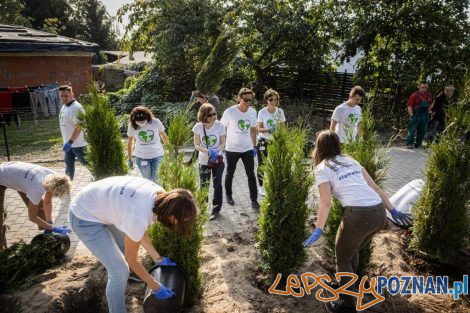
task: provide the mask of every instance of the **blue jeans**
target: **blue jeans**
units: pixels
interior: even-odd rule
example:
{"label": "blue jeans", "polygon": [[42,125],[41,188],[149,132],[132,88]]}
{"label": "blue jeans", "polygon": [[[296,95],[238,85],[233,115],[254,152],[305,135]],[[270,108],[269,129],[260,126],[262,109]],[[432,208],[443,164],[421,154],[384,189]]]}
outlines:
{"label": "blue jeans", "polygon": [[81,164],[85,165],[88,163],[87,162],[85,158],[85,152],[86,146],[82,147],[79,147],[73,148],[69,151],[68,152],[64,152],[64,159],[66,167],[65,173],[69,176],[72,181],[74,177],[75,167],[75,157],[79,160]]}
{"label": "blue jeans", "polygon": [[214,196],[212,203],[214,207],[212,210],[212,213],[216,213],[220,212],[222,205],[223,196],[222,189],[222,177],[225,165],[218,168],[210,168],[205,165],[199,165],[200,181],[202,186],[209,186],[209,182],[212,173]]}
{"label": "blue jeans", "polygon": [[[145,159],[137,157],[136,158],[136,163],[143,177],[150,180],[154,182],[158,182],[158,170],[159,166],[163,159],[163,156],[158,156],[158,157],[150,159]],[[144,165],[142,165],[142,162],[147,163]]]}
{"label": "blue jeans", "polygon": [[107,269],[108,279],[106,289],[106,296],[110,313],[122,313],[126,312],[125,299],[125,291],[127,286],[127,282],[129,274],[129,267],[123,254],[124,248],[124,234],[112,225],[107,225],[96,222],[85,221],[77,217],[70,211],[69,216],[70,223],[73,230],[77,236],[83,243],[103,265]]}

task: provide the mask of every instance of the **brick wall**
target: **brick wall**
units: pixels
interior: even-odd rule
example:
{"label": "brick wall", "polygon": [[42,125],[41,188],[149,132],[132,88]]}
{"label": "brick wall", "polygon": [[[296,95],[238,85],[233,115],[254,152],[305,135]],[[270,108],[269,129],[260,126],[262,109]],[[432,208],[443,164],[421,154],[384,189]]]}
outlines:
{"label": "brick wall", "polygon": [[34,86],[44,84],[58,82],[59,84],[64,84],[66,80],[70,81],[74,90],[76,96],[87,92],[90,77],[92,70],[92,61],[91,54],[78,52],[77,54],[69,52],[63,55],[59,54],[53,55],[29,54],[10,54],[0,53],[0,87],[11,87]]}

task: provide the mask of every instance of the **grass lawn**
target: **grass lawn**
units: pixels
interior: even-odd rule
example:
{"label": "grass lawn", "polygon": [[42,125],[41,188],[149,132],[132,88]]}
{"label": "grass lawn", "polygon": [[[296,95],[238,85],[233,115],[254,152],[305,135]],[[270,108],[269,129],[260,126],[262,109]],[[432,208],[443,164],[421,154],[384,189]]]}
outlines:
{"label": "grass lawn", "polygon": [[[9,125],[5,125],[8,144],[9,148],[10,156],[19,156],[33,154],[42,154],[55,146],[60,147],[62,142],[58,118],[58,115],[47,119],[43,119],[39,120],[37,126],[34,121],[22,119],[20,128],[13,122]],[[4,137],[2,127],[0,127],[0,159],[6,159],[6,150]]]}

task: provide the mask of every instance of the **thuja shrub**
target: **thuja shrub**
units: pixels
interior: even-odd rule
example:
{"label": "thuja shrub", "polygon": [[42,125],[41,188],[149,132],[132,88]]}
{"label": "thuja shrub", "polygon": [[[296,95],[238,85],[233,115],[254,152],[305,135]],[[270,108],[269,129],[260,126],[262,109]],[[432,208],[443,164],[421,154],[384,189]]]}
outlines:
{"label": "thuja shrub", "polygon": [[48,236],[40,236],[34,240],[30,245],[22,241],[13,244],[8,248],[0,252],[0,293],[8,291],[12,291],[16,288],[26,283],[33,281],[37,275],[60,263],[62,258],[57,253],[57,244],[55,240]]}
{"label": "thuja shrub", "polygon": [[258,245],[261,257],[258,263],[261,269],[272,277],[279,273],[285,277],[305,262],[306,253],[302,243],[307,237],[306,221],[308,213],[307,200],[309,190],[313,183],[313,179],[310,164],[305,162],[303,148],[307,140],[307,134],[305,129],[298,127],[288,128],[281,125],[273,134],[273,139],[268,147],[268,156],[263,165],[264,179],[264,184],[266,195],[261,205],[259,220],[260,229],[257,235]]}
{"label": "thuja shrub", "polygon": [[[204,225],[207,219],[207,199],[208,193],[207,188],[199,188],[197,167],[193,166],[187,166],[184,161],[184,156],[181,150],[181,144],[189,140],[192,126],[187,120],[185,121],[186,113],[182,112],[174,117],[170,122],[169,132],[168,132],[170,144],[166,147],[164,158],[160,167],[159,176],[163,187],[167,190],[178,188],[182,188],[190,190],[196,198],[198,209],[197,221],[194,226],[192,233],[188,236],[183,236],[176,230],[167,228],[158,223],[151,226],[148,232],[153,244],[159,253],[162,255],[171,257],[184,270],[187,281],[185,297],[185,306],[193,306],[201,295],[203,279],[201,269],[201,253],[204,229]],[[180,127],[171,127],[178,125]]]}
{"label": "thuja shrub", "polygon": [[[361,126],[362,131],[360,136],[356,140],[342,145],[342,154],[346,154],[360,163],[380,188],[386,175],[388,162],[385,157],[385,152],[381,145],[380,140],[377,134],[375,121],[370,111],[371,103],[364,108],[362,115]],[[335,259],[335,254],[334,254],[336,233],[340,225],[344,210],[339,201],[334,199],[332,205],[324,234],[327,243],[323,248],[329,260],[333,263]],[[357,274],[364,275],[365,271],[368,267],[373,248],[371,241],[359,251],[359,262]]]}
{"label": "thuja shrub", "polygon": [[444,263],[452,262],[458,250],[466,245],[470,237],[470,106],[470,82],[468,78],[462,92],[462,97],[455,106],[450,106],[446,113],[446,129],[438,142],[433,143],[431,152],[426,170],[426,183],[421,195],[415,206],[415,215],[413,227],[413,233],[410,245],[411,250],[424,255],[433,260]]}
{"label": "thuja shrub", "polygon": [[112,176],[121,175],[126,174],[128,169],[125,163],[124,148],[121,139],[120,126],[114,110],[109,106],[107,96],[99,93],[96,87],[91,87],[90,94],[86,99],[84,103],[85,114],[81,114],[80,119],[80,124],[85,130],[85,138],[88,143],[86,157],[88,164],[88,168],[96,180]]}

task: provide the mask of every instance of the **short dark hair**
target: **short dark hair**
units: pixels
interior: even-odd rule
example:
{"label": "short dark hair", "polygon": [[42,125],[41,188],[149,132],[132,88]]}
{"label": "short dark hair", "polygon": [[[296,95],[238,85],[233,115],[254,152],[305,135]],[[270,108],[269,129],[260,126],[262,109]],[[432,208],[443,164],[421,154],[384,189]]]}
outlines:
{"label": "short dark hair", "polygon": [[72,87],[68,85],[62,85],[59,87],[59,91],[67,91],[72,92]]}
{"label": "short dark hair", "polygon": [[204,103],[206,104],[202,104],[199,109],[197,115],[197,120],[202,123],[205,123],[211,111],[214,110],[215,112],[215,108],[212,104],[208,103]]}
{"label": "short dark hair", "polygon": [[349,97],[359,96],[363,98],[365,97],[365,93],[364,89],[360,86],[354,86],[351,90],[349,94]]}
{"label": "short dark hair", "polygon": [[158,194],[154,203],[153,212],[157,216],[157,220],[167,227],[171,228],[175,227],[170,218],[172,216],[177,220],[177,224],[175,225],[182,234],[187,235],[191,233],[194,227],[197,215],[196,203],[194,197],[190,191],[185,189],[175,189]]}
{"label": "short dark hair", "polygon": [[142,121],[146,120],[147,122],[151,122],[153,117],[152,113],[147,107],[143,106],[136,106],[131,112],[129,118],[129,122],[135,130],[139,127],[138,126],[135,121]]}
{"label": "short dark hair", "polygon": [[428,82],[423,80],[423,81],[420,82],[419,85],[423,84],[428,85]]}

